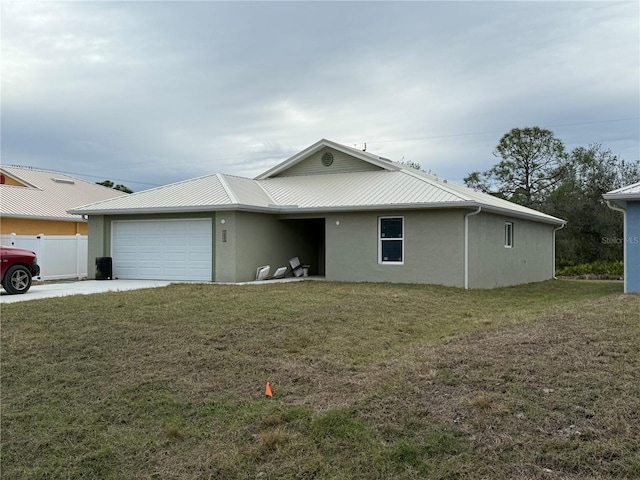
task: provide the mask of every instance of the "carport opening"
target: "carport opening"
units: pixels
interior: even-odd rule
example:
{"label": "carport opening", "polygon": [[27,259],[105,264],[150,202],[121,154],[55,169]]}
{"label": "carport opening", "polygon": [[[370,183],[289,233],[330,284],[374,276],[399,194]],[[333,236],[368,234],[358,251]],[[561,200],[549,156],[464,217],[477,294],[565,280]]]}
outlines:
{"label": "carport opening", "polygon": [[302,264],[309,265],[309,275],[318,276],[325,276],[325,218],[312,218],[310,219],[300,219],[284,220],[296,233],[299,240],[299,247],[293,256],[298,256]]}

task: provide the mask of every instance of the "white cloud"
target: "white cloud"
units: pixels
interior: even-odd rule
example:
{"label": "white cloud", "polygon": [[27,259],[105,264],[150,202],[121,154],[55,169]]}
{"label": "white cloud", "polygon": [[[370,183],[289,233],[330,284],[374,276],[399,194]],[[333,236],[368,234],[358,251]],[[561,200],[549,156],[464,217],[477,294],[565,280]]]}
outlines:
{"label": "white cloud", "polygon": [[590,123],[639,116],[639,6],[631,2],[479,2],[321,3],[119,2],[7,2],[2,4],[2,121],[3,161],[124,179],[132,183],[166,183],[215,171],[253,176],[322,137],[361,147],[367,141],[368,150],[393,159],[413,160],[453,180],[461,180],[470,170],[488,168],[495,160],[490,154],[501,135],[513,127],[567,125],[553,130],[571,147],[599,141],[631,160],[640,159],[638,121]]}

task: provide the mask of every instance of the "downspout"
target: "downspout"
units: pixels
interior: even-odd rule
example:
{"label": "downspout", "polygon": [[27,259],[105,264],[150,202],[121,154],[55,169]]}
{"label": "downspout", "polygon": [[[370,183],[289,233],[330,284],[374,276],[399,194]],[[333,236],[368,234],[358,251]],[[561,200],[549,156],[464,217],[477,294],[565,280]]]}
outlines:
{"label": "downspout", "polygon": [[[625,209],[613,204],[610,200],[606,200],[606,203],[609,208],[613,210],[618,211],[623,213],[623,235],[625,235],[627,230],[627,212]],[[623,239],[623,267],[626,271],[627,263],[627,244],[626,239]],[[624,293],[628,292],[627,282],[628,280],[628,276],[625,270],[624,279]]]}
{"label": "downspout", "polygon": [[552,257],[553,279],[557,279],[556,272],[556,232],[564,228],[566,224],[564,222],[561,226],[554,228],[553,233],[553,239],[552,244],[553,252]]}
{"label": "downspout", "polygon": [[465,250],[464,259],[464,288],[469,290],[469,221],[469,217],[480,213],[483,207],[479,206],[476,211],[465,214],[464,219],[464,252]]}

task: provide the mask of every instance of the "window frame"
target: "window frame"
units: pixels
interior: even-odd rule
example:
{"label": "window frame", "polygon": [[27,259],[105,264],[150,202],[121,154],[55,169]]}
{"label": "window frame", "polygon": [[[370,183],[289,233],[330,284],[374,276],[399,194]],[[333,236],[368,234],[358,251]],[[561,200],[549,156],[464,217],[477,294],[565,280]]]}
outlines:
{"label": "window frame", "polygon": [[514,248],[514,222],[510,221],[504,221],[504,248]]}
{"label": "window frame", "polygon": [[[378,264],[385,265],[404,265],[405,253],[405,225],[404,216],[394,215],[392,216],[384,216],[378,217]],[[400,219],[402,224],[401,237],[399,238],[386,238],[382,237],[382,227],[383,221],[388,219]],[[383,243],[387,241],[401,241],[401,261],[392,261],[383,259]]]}

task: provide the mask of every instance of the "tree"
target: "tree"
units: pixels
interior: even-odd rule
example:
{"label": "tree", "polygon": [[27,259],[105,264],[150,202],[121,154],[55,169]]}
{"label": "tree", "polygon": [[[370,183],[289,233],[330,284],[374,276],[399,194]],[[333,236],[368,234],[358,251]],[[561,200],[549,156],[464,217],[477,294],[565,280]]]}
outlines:
{"label": "tree", "polygon": [[620,239],[623,235],[623,224],[622,217],[609,209],[602,197],[604,193],[628,184],[634,183],[640,180],[640,162],[626,162],[595,142],[586,148],[580,147],[573,150],[567,163],[564,181],[548,197],[543,209],[547,213],[567,220],[567,226],[557,234],[557,259],[559,264],[568,264],[589,263],[596,260],[613,261],[622,259],[622,243],[605,241],[609,239]]}
{"label": "tree", "polygon": [[563,142],[555,137],[552,131],[535,127],[521,129],[515,128],[503,136],[493,152],[494,156],[498,157],[502,160],[486,172],[472,172],[464,180],[465,184],[471,188],[495,195],[531,208],[540,208],[544,202],[546,197],[562,180],[565,173],[565,167],[566,155]]}
{"label": "tree", "polygon": [[420,163],[415,162],[408,160],[405,161],[403,158],[403,160],[396,162],[404,166],[412,168],[416,170],[418,170],[423,171]]}
{"label": "tree", "polygon": [[133,193],[133,190],[132,190],[124,185],[120,184],[114,185],[114,182],[113,182],[109,180],[105,180],[101,182],[96,182],[97,184],[120,191],[127,193]]}

